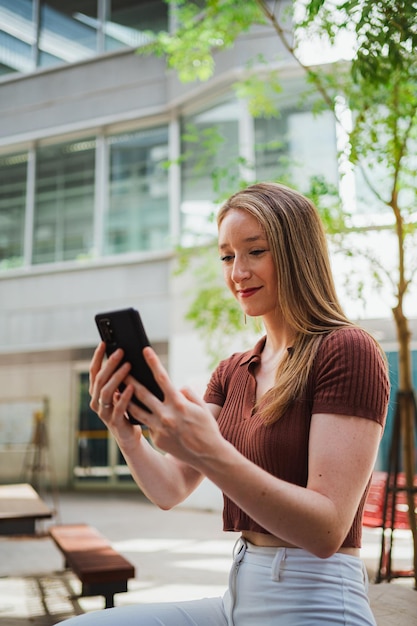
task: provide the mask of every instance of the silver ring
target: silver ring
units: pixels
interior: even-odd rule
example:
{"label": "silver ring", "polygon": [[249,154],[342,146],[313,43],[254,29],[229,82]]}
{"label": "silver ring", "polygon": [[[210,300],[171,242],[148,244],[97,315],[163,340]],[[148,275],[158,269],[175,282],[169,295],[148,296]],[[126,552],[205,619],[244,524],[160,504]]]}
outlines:
{"label": "silver ring", "polygon": [[103,408],[106,409],[113,407],[113,403],[103,403],[103,402],[100,397],[98,400],[99,405]]}

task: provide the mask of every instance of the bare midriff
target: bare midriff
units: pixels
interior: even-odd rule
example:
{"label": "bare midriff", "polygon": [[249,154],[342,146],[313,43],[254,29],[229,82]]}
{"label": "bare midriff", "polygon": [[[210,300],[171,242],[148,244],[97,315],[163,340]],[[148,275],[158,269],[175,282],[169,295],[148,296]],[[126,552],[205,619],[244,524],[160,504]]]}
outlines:
{"label": "bare midriff", "polygon": [[[297,548],[297,546],[284,541],[277,537],[269,534],[265,534],[252,531],[242,531],[242,537],[255,546],[266,547],[276,547]],[[358,557],[360,556],[360,552],[359,548],[349,547],[341,548],[336,552]]]}

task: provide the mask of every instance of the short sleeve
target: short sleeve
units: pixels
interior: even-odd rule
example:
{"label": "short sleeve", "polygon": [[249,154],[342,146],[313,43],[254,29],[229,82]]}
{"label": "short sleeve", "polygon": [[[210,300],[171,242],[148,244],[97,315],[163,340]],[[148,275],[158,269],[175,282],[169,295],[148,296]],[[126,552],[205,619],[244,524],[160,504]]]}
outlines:
{"label": "short sleeve", "polygon": [[207,386],[206,391],[204,395],[204,401],[211,404],[215,404],[219,406],[223,406],[226,398],[226,391],[224,387],[224,376],[222,375],[224,372],[224,362],[222,362],[213,372]]}
{"label": "short sleeve", "polygon": [[351,415],[367,418],[375,421],[384,426],[389,398],[390,387],[386,363],[381,351],[375,341],[362,328],[350,327],[333,331],[322,341],[317,354],[314,366],[314,382],[313,413],[333,413]]}
{"label": "short sleeve", "polygon": [[256,358],[265,340],[263,337],[257,344],[253,350],[239,353],[235,353],[226,359],[220,362],[218,366],[213,373],[209,381],[204,397],[205,402],[215,404],[219,406],[224,406],[228,393],[229,388],[235,390],[234,384],[239,377],[238,373],[240,366],[250,362],[254,358]]}

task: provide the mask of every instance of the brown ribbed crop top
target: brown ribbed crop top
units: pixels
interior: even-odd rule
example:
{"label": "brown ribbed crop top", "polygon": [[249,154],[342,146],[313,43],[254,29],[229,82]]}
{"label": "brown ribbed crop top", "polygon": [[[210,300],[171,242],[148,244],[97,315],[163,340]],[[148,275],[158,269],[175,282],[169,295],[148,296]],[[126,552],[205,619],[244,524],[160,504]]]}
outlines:
{"label": "brown ribbed crop top", "polygon": [[[384,426],[389,396],[389,382],[385,363],[377,347],[368,334],[356,327],[344,327],[325,336],[319,346],[304,395],[292,404],[283,416],[272,425],[265,425],[254,409],[256,388],[254,369],[259,360],[266,339],[262,337],[253,350],[236,354],[221,362],[211,377],[205,395],[205,401],[222,407],[218,420],[222,435],[236,447],[243,455],[276,477],[301,486],[306,486],[308,474],[308,445],[311,416],[315,413],[331,413],[356,416],[373,420]],[[224,496],[223,525],[225,531],[239,531],[247,530],[268,533],[233,502]],[[351,528],[341,547],[361,547],[363,509],[369,484],[360,503]]]}

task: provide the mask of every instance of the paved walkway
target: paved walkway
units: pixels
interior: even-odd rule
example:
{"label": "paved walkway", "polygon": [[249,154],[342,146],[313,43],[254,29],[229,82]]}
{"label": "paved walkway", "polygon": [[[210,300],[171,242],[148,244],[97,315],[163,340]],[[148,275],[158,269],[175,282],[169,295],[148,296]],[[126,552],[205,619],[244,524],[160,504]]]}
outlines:
{"label": "paved walkway", "polygon": [[[188,599],[222,594],[226,586],[232,548],[237,535],[222,533],[220,513],[181,508],[168,512],[160,511],[136,492],[114,494],[77,492],[59,495],[60,523],[90,523],[111,540],[112,544],[136,566],[136,578],[129,582],[129,592],[115,595],[115,606],[136,603]],[[71,573],[62,571],[62,557],[50,539],[44,534],[36,538],[0,537],[0,626],[51,626],[72,615],[103,608],[103,597],[75,598],[80,589],[78,581]],[[417,592],[413,588],[413,579],[403,579],[370,587],[371,604],[379,626],[417,626]],[[363,555],[371,578],[377,565],[380,536],[379,530],[365,529]],[[409,567],[411,551],[410,533],[398,533],[395,540],[395,566]],[[40,529],[47,530],[48,523],[44,522]]]}

